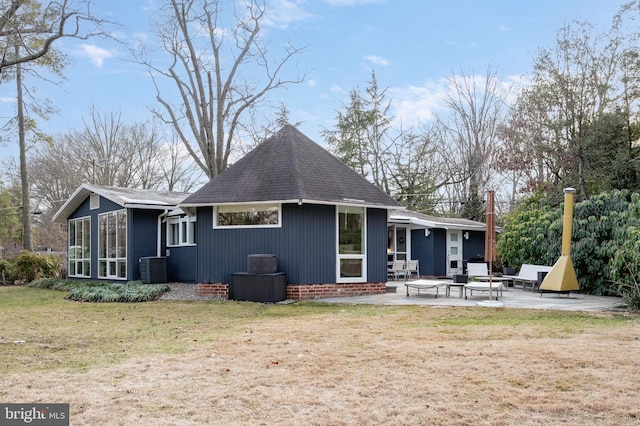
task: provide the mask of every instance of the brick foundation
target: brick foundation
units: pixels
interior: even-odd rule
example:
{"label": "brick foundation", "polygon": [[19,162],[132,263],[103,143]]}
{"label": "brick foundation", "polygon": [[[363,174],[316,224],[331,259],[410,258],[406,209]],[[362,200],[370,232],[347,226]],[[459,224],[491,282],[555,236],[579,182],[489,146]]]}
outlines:
{"label": "brick foundation", "polygon": [[[294,300],[302,300],[326,298],[378,294],[382,294],[387,292],[386,283],[351,283],[329,284],[291,285],[287,285],[287,299]],[[229,285],[224,283],[197,283],[197,293],[199,297],[206,297],[218,300],[228,300],[229,296]]]}
{"label": "brick foundation", "polygon": [[197,283],[197,293],[199,297],[209,297],[213,299],[220,300],[228,300],[229,296],[229,285],[222,283]]}
{"label": "brick foundation", "polygon": [[287,299],[294,300],[317,299],[321,298],[353,296],[362,295],[381,294],[386,293],[386,283],[350,283],[328,284],[292,285],[287,285]]}

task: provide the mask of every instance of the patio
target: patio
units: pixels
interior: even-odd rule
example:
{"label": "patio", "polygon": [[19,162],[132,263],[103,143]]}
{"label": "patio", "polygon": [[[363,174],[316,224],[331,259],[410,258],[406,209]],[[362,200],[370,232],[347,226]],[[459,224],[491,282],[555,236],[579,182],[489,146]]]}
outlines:
{"label": "patio", "polygon": [[[573,293],[568,296],[564,294],[553,294],[545,293],[540,298],[540,293],[511,287],[509,289],[505,289],[499,299],[500,307],[511,308],[587,311],[601,311],[617,308],[622,302],[622,298],[617,297],[595,296]],[[331,303],[368,304],[391,305],[420,305],[437,307],[454,306],[471,306],[485,305],[489,300],[488,292],[475,293],[467,299],[458,296],[458,291],[454,289],[448,297],[444,297],[444,286],[435,299],[435,290],[421,290],[419,294],[415,289],[409,288],[409,297],[404,281],[394,281],[389,283],[397,286],[396,292],[374,295],[320,299],[318,301]]]}

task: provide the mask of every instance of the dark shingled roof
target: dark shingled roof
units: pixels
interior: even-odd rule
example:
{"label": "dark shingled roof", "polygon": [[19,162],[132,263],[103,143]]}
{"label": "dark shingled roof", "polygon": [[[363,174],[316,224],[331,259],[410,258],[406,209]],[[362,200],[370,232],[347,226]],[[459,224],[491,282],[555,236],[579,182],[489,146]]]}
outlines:
{"label": "dark shingled roof", "polygon": [[392,208],[401,208],[399,203],[343,163],[291,125],[286,125],[273,136],[260,144],[244,157],[183,201],[181,205],[186,207],[230,203],[281,201],[323,202],[329,204],[357,204],[378,206]]}

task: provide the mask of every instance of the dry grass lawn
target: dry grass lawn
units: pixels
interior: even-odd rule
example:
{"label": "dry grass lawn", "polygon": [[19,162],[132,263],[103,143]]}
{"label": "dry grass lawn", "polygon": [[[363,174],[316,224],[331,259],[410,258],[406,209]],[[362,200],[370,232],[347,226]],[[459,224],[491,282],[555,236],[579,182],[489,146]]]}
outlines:
{"label": "dry grass lawn", "polygon": [[0,288],[0,402],[69,402],[72,425],[204,425],[361,425],[382,424],[405,425],[638,425],[640,421],[640,318],[622,313],[595,314],[475,308],[393,307],[313,304],[263,305],[250,303],[163,301],[139,304],[85,304],[66,301],[63,293],[19,287]]}

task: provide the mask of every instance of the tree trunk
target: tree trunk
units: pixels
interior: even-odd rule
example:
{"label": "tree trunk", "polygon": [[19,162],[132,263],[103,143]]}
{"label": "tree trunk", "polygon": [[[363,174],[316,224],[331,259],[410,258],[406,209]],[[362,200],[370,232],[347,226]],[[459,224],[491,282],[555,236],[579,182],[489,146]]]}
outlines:
{"label": "tree trunk", "polygon": [[[22,208],[23,240],[23,250],[33,251],[31,223],[29,185],[27,169],[26,150],[25,120],[24,113],[23,92],[21,66],[19,63],[16,67],[17,101],[18,131],[19,143],[20,170],[22,191]],[[19,57],[19,47],[16,45],[16,57]]]}

